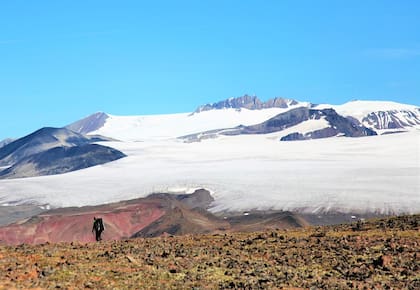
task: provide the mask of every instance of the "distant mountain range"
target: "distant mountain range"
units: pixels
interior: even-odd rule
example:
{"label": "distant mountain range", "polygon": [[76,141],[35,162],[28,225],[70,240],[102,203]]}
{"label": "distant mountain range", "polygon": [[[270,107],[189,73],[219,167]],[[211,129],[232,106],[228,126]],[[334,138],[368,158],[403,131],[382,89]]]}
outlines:
{"label": "distant mountain range", "polygon": [[420,128],[420,107],[391,102],[353,101],[342,105],[312,104],[308,102],[300,102],[292,99],[276,98],[263,102],[258,97],[245,95],[237,98],[232,98],[214,103],[200,106],[192,113],[142,116],[115,116],[100,112],[77,121],[63,128],[43,128],[25,137],[15,140],[5,140],[0,143],[0,178],[16,178],[64,173],[105,163],[122,158],[125,154],[115,149],[92,143],[111,140],[132,141],[157,140],[178,138],[186,142],[192,142],[222,136],[266,134],[280,141],[293,141],[345,136],[346,137],[361,137],[405,131]]}
{"label": "distant mountain range", "polygon": [[[304,134],[298,131],[290,133],[300,138],[292,138],[289,136],[282,140],[297,140],[321,138],[336,136],[358,137],[376,135],[376,134],[397,132],[419,127],[420,125],[420,108],[415,106],[402,104],[393,102],[375,101],[354,101],[341,105],[330,105],[326,104],[318,105],[310,103],[300,102],[292,99],[276,98],[264,102],[257,98],[259,97],[246,95],[238,98],[232,98],[214,103],[198,107],[195,111],[196,113],[213,110],[234,109],[262,110],[272,108],[281,108],[289,110],[259,124],[255,124],[252,126],[242,126],[234,134],[232,131],[223,135],[250,134],[263,134],[277,132],[310,120],[318,120],[326,118],[329,124],[323,132],[307,132]],[[361,133],[357,130],[357,126],[361,128]],[[221,132],[227,128],[219,128]],[[347,130],[342,126],[346,123]],[[341,128],[339,130],[336,125]],[[277,121],[281,119],[280,123]]]}
{"label": "distant mountain range", "polygon": [[315,104],[288,99],[276,98],[264,102],[257,98],[246,95],[238,98],[232,98],[214,103],[200,106],[192,113],[161,115],[137,116],[116,116],[103,113],[96,113],[65,127],[81,134],[97,134],[121,140],[138,141],[152,139],[181,138],[190,141],[216,137],[220,135],[259,134],[268,134],[279,132],[278,136],[280,141],[302,140],[324,138],[337,136],[356,137],[368,136],[406,131],[420,128],[420,108],[412,105],[381,101],[354,101],[341,105]]}

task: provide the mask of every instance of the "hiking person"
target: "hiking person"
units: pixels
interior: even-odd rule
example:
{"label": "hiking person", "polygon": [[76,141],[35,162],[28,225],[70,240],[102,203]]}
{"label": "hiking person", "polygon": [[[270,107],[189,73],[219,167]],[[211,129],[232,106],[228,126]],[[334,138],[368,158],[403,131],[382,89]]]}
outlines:
{"label": "hiking person", "polygon": [[98,218],[94,217],[93,227],[92,230],[92,234],[95,230],[96,241],[98,241],[102,240],[101,235],[104,230],[104,226],[102,218]]}

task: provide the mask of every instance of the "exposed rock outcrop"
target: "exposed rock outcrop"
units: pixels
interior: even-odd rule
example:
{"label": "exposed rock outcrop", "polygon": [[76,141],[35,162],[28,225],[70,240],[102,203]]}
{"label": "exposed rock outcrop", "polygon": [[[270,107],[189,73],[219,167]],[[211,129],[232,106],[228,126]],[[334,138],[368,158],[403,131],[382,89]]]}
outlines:
{"label": "exposed rock outcrop", "polygon": [[299,103],[297,101],[290,99],[286,99],[278,97],[273,99],[271,99],[265,102],[261,101],[258,97],[254,96],[244,95],[245,96],[234,98],[230,98],[216,103],[208,104],[199,107],[194,111],[197,113],[204,111],[212,110],[217,109],[225,109],[230,108],[239,109],[243,108],[251,110],[256,110],[276,107],[281,108],[287,108],[294,105],[296,105]]}
{"label": "exposed rock outcrop", "polygon": [[309,120],[319,120],[324,119],[328,125],[324,128],[306,132],[293,132],[281,138],[281,141],[303,140],[312,139],[325,138],[335,136],[357,137],[377,135],[374,130],[367,128],[351,118],[347,118],[340,115],[333,109],[311,109],[307,107],[298,107],[287,111],[259,124],[248,126],[239,126],[235,128],[227,128],[183,136],[184,140],[192,142],[214,137],[218,135],[225,135],[229,136],[245,134],[267,134],[282,131],[295,126]]}
{"label": "exposed rock outcrop", "polygon": [[91,115],[87,117],[77,121],[65,127],[68,129],[81,134],[87,134],[89,133],[97,130],[103,126],[109,117],[106,113],[101,112],[97,112],[97,113]]}
{"label": "exposed rock outcrop", "polygon": [[362,119],[362,123],[369,127],[379,130],[388,129],[404,129],[408,127],[411,127],[420,125],[420,107],[416,110],[411,111],[407,110],[398,110],[382,111],[372,112],[367,115]]}
{"label": "exposed rock outcrop", "polygon": [[355,124],[352,120],[346,118],[336,113],[336,111],[332,109],[315,110],[304,107],[300,107],[275,116],[275,117],[257,125],[241,128],[241,134],[265,134],[280,131],[294,126],[308,120],[318,120],[323,118],[330,124],[327,128],[303,134],[298,134],[293,136],[298,136],[302,135],[305,139],[313,139],[330,137],[335,136],[340,134],[349,137],[358,137],[376,135],[376,132],[363,126]]}

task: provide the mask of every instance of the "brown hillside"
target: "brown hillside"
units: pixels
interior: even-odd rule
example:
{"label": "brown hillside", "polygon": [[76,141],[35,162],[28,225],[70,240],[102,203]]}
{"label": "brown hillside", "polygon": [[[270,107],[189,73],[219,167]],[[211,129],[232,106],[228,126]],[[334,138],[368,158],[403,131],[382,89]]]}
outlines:
{"label": "brown hillside", "polygon": [[24,220],[5,226],[0,226],[0,244],[16,245],[23,243],[32,244],[66,242],[95,242],[95,237],[92,231],[93,217],[102,217],[105,227],[102,237],[104,241],[118,240],[130,237],[155,237],[164,234],[178,235],[191,234],[218,233],[222,231],[250,231],[263,230],[269,228],[292,228],[307,225],[304,221],[294,214],[281,212],[267,215],[255,213],[248,216],[235,216],[224,219],[216,216],[206,210],[213,199],[207,190],[198,190],[192,194],[173,195],[164,193],[154,194],[148,197],[97,206],[63,208],[47,211]]}
{"label": "brown hillside", "polygon": [[420,215],[378,220],[356,224],[288,230],[270,230],[262,232],[203,235],[166,236],[157,238],[135,239],[94,243],[68,243],[12,246],[0,246],[0,289],[81,289],[86,288],[99,289],[287,289],[294,287],[324,289],[420,289],[420,273],[418,253],[420,241]]}

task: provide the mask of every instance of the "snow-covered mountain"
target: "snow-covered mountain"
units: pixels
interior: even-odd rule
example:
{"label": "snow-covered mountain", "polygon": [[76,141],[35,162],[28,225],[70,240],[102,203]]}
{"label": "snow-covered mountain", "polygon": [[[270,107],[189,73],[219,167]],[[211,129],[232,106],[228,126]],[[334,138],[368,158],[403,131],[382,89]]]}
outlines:
{"label": "snow-covered mountain", "polygon": [[[307,139],[320,138],[336,136],[368,136],[374,134],[350,134],[348,130],[343,131],[338,129],[337,125],[346,122],[356,127],[371,129],[378,134],[411,130],[420,128],[420,108],[415,106],[383,101],[354,101],[341,105],[314,105],[308,102],[300,102],[296,100],[277,98],[264,102],[255,97],[245,96],[237,98],[231,98],[223,101],[198,107],[194,113],[186,113],[159,115],[131,116],[119,116],[102,113],[97,113],[71,124],[66,128],[82,134],[96,134],[124,141],[158,140],[190,136],[201,137],[216,136],[215,132],[221,132],[225,135],[230,135],[233,131],[238,132],[238,128],[250,127],[260,125],[280,117],[288,116],[292,119],[296,114],[287,113],[300,108],[307,111],[311,109],[321,111],[327,109],[333,109],[337,115],[333,119],[331,114],[327,123],[324,118],[315,117],[314,112],[310,118],[300,118],[298,123],[295,119],[282,120],[294,126],[277,127],[279,139],[288,135],[284,140]],[[316,132],[326,128],[330,128],[328,134]],[[269,133],[273,132],[254,130],[256,134]]]}
{"label": "snow-covered mountain", "polygon": [[[275,209],[311,212],[339,212],[420,213],[420,152],[419,107],[389,102],[356,101],[340,105],[314,105],[306,102],[288,101],[282,106],[280,101],[261,102],[254,96],[223,101],[191,113],[142,116],[120,116],[98,113],[69,125],[76,137],[87,133],[90,141],[101,141],[95,136],[100,135],[120,141],[101,143],[124,153],[127,157],[103,164],[63,174],[21,179],[0,180],[0,204],[49,204],[54,207],[91,205],[142,197],[154,192],[182,192],[200,188],[210,189],[215,200],[211,208],[213,212]],[[49,136],[43,142],[31,144],[52,150]],[[204,142],[184,142],[187,135],[194,136]],[[10,145],[22,141],[18,140],[0,149],[0,153],[10,149]],[[13,158],[4,153],[0,157],[9,163]],[[17,152],[23,159],[26,146]],[[281,140],[306,140],[301,142],[281,142]],[[396,131],[407,131],[400,134],[382,134]],[[361,138],[336,138],[336,136],[360,137],[370,136]],[[45,161],[49,157],[41,156],[37,162]],[[59,136],[55,138],[70,143]]]}
{"label": "snow-covered mountain", "polygon": [[376,131],[380,134],[385,133],[403,131],[418,128],[420,128],[420,107],[388,101],[364,101],[358,100],[346,103],[342,105],[329,105],[325,104],[316,106],[317,109],[328,108],[332,108],[345,117],[349,117],[353,118],[363,125]]}
{"label": "snow-covered mountain", "polygon": [[[298,103],[287,108],[271,108],[256,110],[228,108],[204,111],[197,113],[185,113],[161,115],[131,116],[117,116],[107,114],[105,121],[101,127],[94,126],[95,130],[85,130],[88,126],[83,120],[79,121],[77,127],[73,124],[66,128],[72,128],[79,132],[101,135],[125,141],[131,141],[158,140],[171,138],[175,138],[195,133],[223,128],[229,128],[242,125],[247,126],[257,124],[265,121],[288,110],[302,106],[306,106],[308,103]],[[87,117],[89,124],[93,118]],[[78,131],[77,128],[84,128]]]}
{"label": "snow-covered mountain", "polygon": [[326,138],[335,136],[358,137],[377,135],[376,132],[357,123],[350,118],[346,118],[336,113],[334,109],[312,109],[305,107],[298,107],[287,111],[259,124],[247,126],[241,126],[234,128],[228,128],[198,133],[182,137],[189,142],[200,141],[204,139],[213,138],[222,135],[230,136],[248,134],[266,134],[279,133],[279,141],[285,141],[304,140]]}

